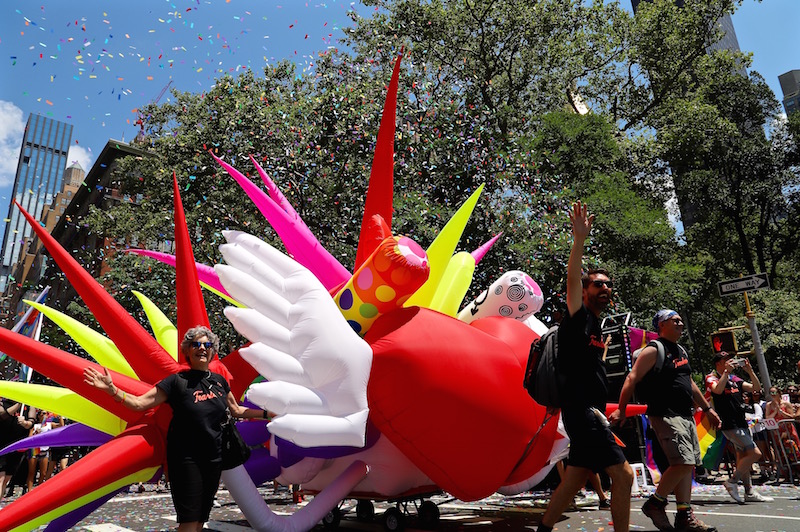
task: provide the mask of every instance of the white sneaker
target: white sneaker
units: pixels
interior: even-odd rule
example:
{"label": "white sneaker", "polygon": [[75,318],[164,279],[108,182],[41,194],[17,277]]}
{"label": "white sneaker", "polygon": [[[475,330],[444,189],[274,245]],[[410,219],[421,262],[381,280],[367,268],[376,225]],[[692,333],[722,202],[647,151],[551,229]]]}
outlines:
{"label": "white sneaker", "polygon": [[749,493],[745,493],[745,502],[770,502],[774,501],[774,498],[766,496],[764,496],[754,490]]}
{"label": "white sneaker", "polygon": [[729,480],[725,480],[723,485],[733,499],[739,504],[743,504],[744,502],[739,493],[739,487],[737,482]]}

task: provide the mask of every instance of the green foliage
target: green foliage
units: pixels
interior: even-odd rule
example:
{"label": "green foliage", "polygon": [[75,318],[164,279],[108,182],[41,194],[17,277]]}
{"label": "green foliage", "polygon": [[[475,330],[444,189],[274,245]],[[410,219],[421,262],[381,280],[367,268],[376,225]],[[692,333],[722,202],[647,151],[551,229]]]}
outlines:
{"label": "green foliage", "polygon": [[[775,123],[777,103],[759,75],[740,75],[749,62],[747,55],[706,51],[721,36],[716,22],[741,0],[694,0],[681,10],[670,0],[642,3],[635,18],[616,1],[562,0],[370,0],[363,3],[378,8],[370,18],[354,18],[344,41],[353,52],[330,50],[319,54],[312,72],[298,73],[288,61],[262,71],[221,77],[206,94],[174,93],[172,102],[145,108],[149,157],[127,158],[115,171],[116,186],[135,199],[89,215],[88,222],[97,234],[124,239],[129,246],[169,249],[172,237],[172,172],[177,177],[197,260],[211,265],[221,260],[217,249],[227,229],[244,230],[282,247],[271,228],[206,151],[210,150],[258,182],[249,154],[258,160],[325,247],[348,269],[353,265],[364,200],[387,85],[397,52],[404,46],[398,101],[395,149],[393,230],[427,247],[462,202],[482,183],[487,186],[458,249],[471,251],[502,230],[504,236],[478,266],[470,298],[507,269],[525,269],[543,286],[547,301],[542,320],[560,307],[570,240],[567,207],[575,199],[585,199],[597,216],[585,263],[609,266],[617,282],[616,309],[633,312],[637,324],[647,327],[655,309],[675,307],[689,323],[689,339],[699,357],[709,357],[707,333],[743,321],[741,309],[716,295],[716,281],[746,272],[767,271],[776,290],[754,298],[768,355],[787,362],[800,345],[789,311],[797,287],[797,175],[800,114]],[[147,259],[117,253],[103,282],[141,320],[129,288],[141,289],[174,319],[174,272]],[[675,198],[697,207],[683,234],[677,232],[665,204]],[[221,317],[222,301],[206,297],[213,324],[232,346],[241,341]]]}

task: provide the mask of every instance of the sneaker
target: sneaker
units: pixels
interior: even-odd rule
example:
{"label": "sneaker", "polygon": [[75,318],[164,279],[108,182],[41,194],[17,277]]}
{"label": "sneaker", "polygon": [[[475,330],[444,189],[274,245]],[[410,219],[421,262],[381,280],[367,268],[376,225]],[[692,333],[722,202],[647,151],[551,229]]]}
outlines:
{"label": "sneaker", "polygon": [[745,502],[773,502],[774,498],[762,495],[754,490],[749,493],[745,493],[745,499],[744,497]]}
{"label": "sneaker", "polygon": [[599,509],[604,510],[610,510],[611,506],[609,499],[604,499],[599,501]]}
{"label": "sneaker", "polygon": [[662,502],[651,496],[647,500],[642,507],[642,511],[653,523],[659,531],[670,531],[674,529],[665,511],[667,504],[666,500]]}
{"label": "sneaker", "polygon": [[744,502],[739,493],[739,487],[737,482],[729,480],[724,481],[725,488],[733,499],[739,504],[743,504]]}
{"label": "sneaker", "polygon": [[680,511],[676,514],[675,523],[675,530],[683,532],[716,532],[718,528],[706,524],[695,517],[691,508],[688,510]]}

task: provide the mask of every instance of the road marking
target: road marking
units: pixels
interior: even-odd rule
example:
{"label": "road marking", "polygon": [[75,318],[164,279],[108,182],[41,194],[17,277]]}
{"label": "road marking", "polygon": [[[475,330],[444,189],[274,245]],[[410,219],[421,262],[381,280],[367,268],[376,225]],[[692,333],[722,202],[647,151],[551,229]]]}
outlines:
{"label": "road marking", "polygon": [[109,524],[98,524],[96,525],[89,525],[82,528],[91,532],[135,532],[133,530],[121,527],[117,525]]}
{"label": "road marking", "polygon": [[212,521],[208,521],[203,529],[208,529],[213,530],[219,532],[239,532],[252,531],[253,529],[249,527],[227,523]]}
{"label": "road marking", "polygon": [[[245,532],[254,530],[253,528],[229,523],[213,521],[209,521],[205,524],[204,529],[217,531],[218,532]],[[162,520],[163,519],[177,523],[177,519],[176,515],[162,515]],[[120,529],[121,532],[127,529]]]}
{"label": "road marking", "polygon": [[[798,521],[800,521],[800,516],[797,517],[791,516],[768,514],[747,514],[728,512],[721,512],[699,511],[695,505],[692,510],[695,515],[712,516],[746,517],[757,519],[761,519],[765,518]],[[667,513],[677,513],[677,510],[667,510]]]}
{"label": "road marking", "polygon": [[165,498],[171,498],[171,494],[167,493],[165,494],[157,494],[141,495],[141,494],[126,496],[117,496],[109,500],[108,503],[132,502],[136,502],[144,500],[156,499]]}

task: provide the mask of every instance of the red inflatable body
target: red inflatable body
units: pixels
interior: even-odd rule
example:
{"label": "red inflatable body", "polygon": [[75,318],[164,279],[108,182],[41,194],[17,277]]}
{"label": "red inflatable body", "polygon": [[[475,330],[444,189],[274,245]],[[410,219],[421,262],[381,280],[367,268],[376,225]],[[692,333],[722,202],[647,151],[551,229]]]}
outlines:
{"label": "red inflatable body", "polygon": [[[441,488],[462,500],[475,500],[488,496],[502,486],[515,483],[530,477],[544,467],[556,436],[557,422],[555,417],[542,428],[546,410],[534,402],[521,384],[530,344],[538,336],[522,323],[504,318],[488,318],[473,326],[429,309],[413,307],[396,311],[377,320],[365,338],[373,347],[374,357],[368,388],[369,416],[383,434]],[[534,444],[523,460],[523,454],[535,435]]]}

